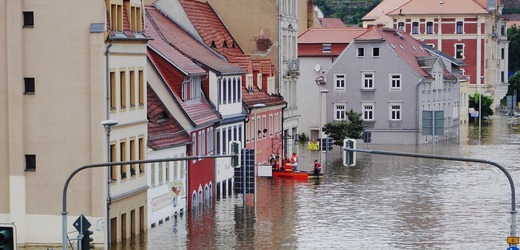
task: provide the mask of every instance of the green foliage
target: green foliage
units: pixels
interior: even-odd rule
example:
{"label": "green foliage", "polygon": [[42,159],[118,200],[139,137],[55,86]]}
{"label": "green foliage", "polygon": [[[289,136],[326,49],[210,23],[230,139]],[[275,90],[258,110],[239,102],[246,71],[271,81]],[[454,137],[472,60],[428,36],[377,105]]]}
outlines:
{"label": "green foliage", "polygon": [[363,122],[361,118],[361,113],[353,112],[355,111],[351,110],[346,113],[348,120],[337,121],[333,122],[326,123],[323,128],[323,132],[333,139],[335,145],[342,146],[344,138],[360,139],[362,135],[363,129]]}
{"label": "green foliage", "polygon": [[[520,73],[517,72],[516,74],[512,76],[509,80],[509,83],[507,95],[511,96],[514,94],[514,90],[516,90],[517,95],[517,99],[520,94]],[[518,98],[515,102],[516,103],[518,102]]]}
{"label": "green foliage", "polygon": [[333,17],[340,18],[345,24],[350,25],[361,25],[361,18],[364,16],[381,2],[381,0],[314,0],[314,5],[317,5],[323,13],[325,17]]}
{"label": "green foliage", "polygon": [[[494,114],[493,110],[491,107],[493,103],[493,99],[490,97],[484,95],[483,94],[481,98],[482,102],[482,117],[491,116]],[[480,93],[476,92],[474,94],[469,96],[469,108],[473,108],[477,111],[481,111],[479,109],[479,99]]]}
{"label": "green foliage", "polygon": [[514,25],[507,30],[507,34],[509,42],[509,50],[508,54],[509,58],[509,64],[508,70],[512,72],[516,72],[516,71],[520,70],[520,60],[515,60],[520,57],[520,28],[515,25]]}
{"label": "green foliage", "polygon": [[301,142],[305,142],[309,140],[309,139],[306,134],[302,132],[303,133],[298,134],[298,140]]}

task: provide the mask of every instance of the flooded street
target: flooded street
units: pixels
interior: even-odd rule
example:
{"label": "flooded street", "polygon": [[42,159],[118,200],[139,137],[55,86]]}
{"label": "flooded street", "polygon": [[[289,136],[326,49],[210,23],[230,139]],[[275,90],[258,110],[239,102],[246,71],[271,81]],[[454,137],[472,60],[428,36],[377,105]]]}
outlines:
{"label": "flooded street", "polygon": [[[320,181],[298,182],[287,180],[259,178],[255,206],[254,197],[250,197],[244,208],[241,194],[218,200],[204,211],[170,220],[149,230],[147,238],[137,242],[127,242],[117,248],[178,249],[408,249],[506,249],[511,223],[511,196],[509,183],[506,177],[498,168],[486,164],[376,155],[358,153],[356,167],[343,167],[339,147],[327,154],[329,168],[325,179]],[[435,145],[403,146],[386,146],[358,143],[358,148],[424,153],[483,159],[497,162],[509,171],[518,186],[520,182],[520,125],[507,125],[507,118],[496,114],[492,122],[482,122],[481,141],[478,140],[478,126],[461,132],[461,145],[448,145],[441,142]],[[318,158],[318,152],[308,152],[303,145],[300,149],[300,169],[310,170],[313,159]]]}

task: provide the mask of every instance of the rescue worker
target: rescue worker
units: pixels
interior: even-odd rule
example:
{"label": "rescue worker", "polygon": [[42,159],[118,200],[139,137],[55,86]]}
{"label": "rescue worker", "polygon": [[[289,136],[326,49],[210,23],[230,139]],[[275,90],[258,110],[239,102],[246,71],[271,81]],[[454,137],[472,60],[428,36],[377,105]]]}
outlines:
{"label": "rescue worker", "polygon": [[297,172],[298,170],[298,155],[295,153],[293,153],[291,158],[290,160],[292,164],[292,167],[293,171]]}
{"label": "rescue worker", "polygon": [[316,158],[314,161],[314,166],[313,170],[315,175],[318,176],[319,176],[319,174],[321,171],[321,165]]}

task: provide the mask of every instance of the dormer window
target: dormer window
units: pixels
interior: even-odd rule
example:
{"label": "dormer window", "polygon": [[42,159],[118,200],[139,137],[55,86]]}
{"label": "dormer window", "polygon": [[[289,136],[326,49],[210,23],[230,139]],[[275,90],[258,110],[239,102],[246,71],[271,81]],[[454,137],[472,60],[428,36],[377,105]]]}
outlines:
{"label": "dormer window", "polygon": [[166,112],[164,111],[158,114],[157,124],[158,123],[160,123],[168,120],[168,116]]}
{"label": "dormer window", "polygon": [[182,85],[182,99],[185,101],[190,100],[199,99],[201,95],[201,80],[200,76],[193,76],[187,81],[185,80]]}
{"label": "dormer window", "polygon": [[123,6],[120,4],[110,4],[110,27],[112,31],[117,32],[122,32],[123,30]]}
{"label": "dormer window", "polygon": [[140,7],[141,6],[130,6],[130,16],[129,14],[130,27],[131,31],[135,33],[141,33],[142,31],[142,20],[141,15],[142,17],[142,11]]}

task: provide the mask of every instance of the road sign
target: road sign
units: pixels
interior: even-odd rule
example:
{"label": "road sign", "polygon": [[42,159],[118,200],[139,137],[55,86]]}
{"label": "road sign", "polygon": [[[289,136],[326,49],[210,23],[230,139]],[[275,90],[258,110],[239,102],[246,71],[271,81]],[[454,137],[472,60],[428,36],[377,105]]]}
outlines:
{"label": "road sign", "polygon": [[85,218],[83,214],[81,214],[78,218],[73,224],[73,225],[79,232],[83,232],[84,227],[85,228],[89,228],[91,225],[89,221]]}
{"label": "road sign", "polygon": [[507,243],[511,245],[518,245],[520,242],[519,237],[517,236],[508,236],[507,239]]}
{"label": "road sign", "polygon": [[517,246],[510,246],[505,250],[520,250]]}

